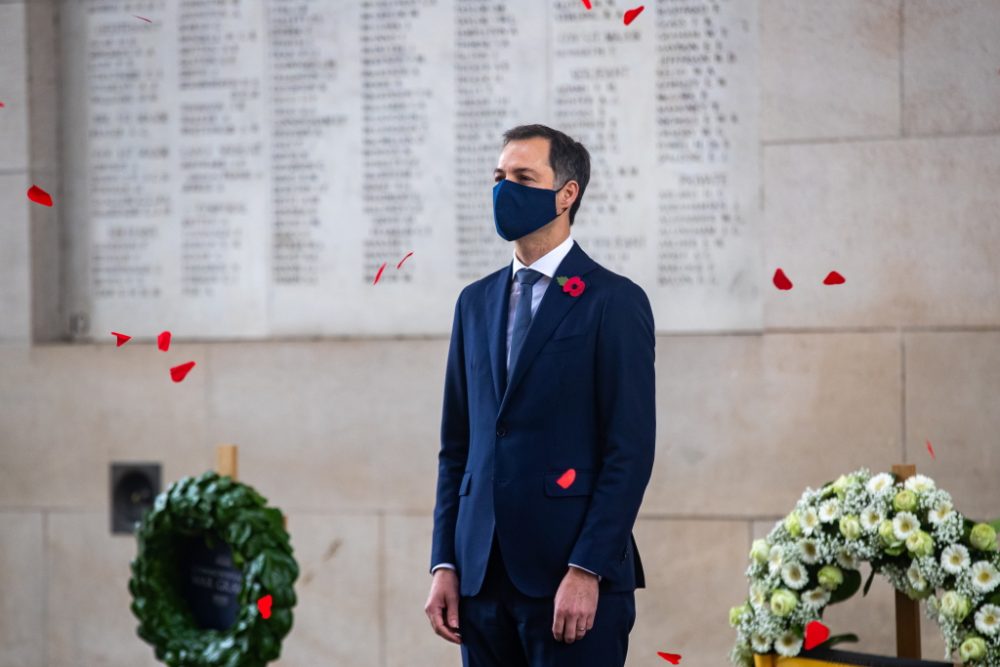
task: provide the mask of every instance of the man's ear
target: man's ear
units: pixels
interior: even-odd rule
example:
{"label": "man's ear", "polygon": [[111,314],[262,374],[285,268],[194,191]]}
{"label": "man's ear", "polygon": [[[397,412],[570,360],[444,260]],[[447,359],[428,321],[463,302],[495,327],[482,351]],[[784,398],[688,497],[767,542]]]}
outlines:
{"label": "man's ear", "polygon": [[559,191],[559,192],[563,192],[566,187],[569,183],[573,183],[577,187],[576,193],[568,203],[565,210],[569,210],[571,208],[577,197],[579,192],[579,187],[578,183],[574,180],[570,180],[565,183]]}

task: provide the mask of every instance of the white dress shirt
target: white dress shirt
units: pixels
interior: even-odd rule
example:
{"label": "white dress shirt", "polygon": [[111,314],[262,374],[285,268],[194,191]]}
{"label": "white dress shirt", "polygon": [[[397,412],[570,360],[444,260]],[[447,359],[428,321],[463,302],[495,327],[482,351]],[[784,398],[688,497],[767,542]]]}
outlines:
{"label": "white dress shirt", "polygon": [[[521,285],[516,279],[517,271],[523,268],[530,268],[543,274],[532,287],[531,298],[532,296],[531,310],[533,319],[542,298],[558,267],[573,246],[573,238],[569,235],[565,240],[527,267],[517,258],[516,249],[512,252],[513,258],[512,283],[510,301],[508,311],[508,318],[506,338],[506,354],[508,374],[510,370],[510,352],[516,309],[521,296]],[[438,568],[456,569],[453,563],[438,563],[431,570],[432,574]],[[572,562],[567,565],[583,570],[592,574],[597,574]]]}

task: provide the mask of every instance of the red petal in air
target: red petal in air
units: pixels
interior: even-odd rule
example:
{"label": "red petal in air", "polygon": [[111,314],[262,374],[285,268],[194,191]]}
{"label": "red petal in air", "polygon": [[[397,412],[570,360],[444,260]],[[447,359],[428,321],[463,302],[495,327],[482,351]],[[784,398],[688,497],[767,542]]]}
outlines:
{"label": "red petal in air", "polygon": [[926,444],[927,449],[930,454],[931,458],[936,460],[936,458],[934,450],[932,445],[929,440],[928,441],[927,439]]}
{"label": "red petal in air", "polygon": [[831,271],[826,277],[823,282],[823,284],[828,285],[836,285],[845,283],[845,278],[840,274],[836,271]]}
{"label": "red petal in air", "polygon": [[387,263],[383,263],[379,269],[373,282],[373,284],[377,284],[385,268],[386,264]]}
{"label": "red petal in air", "polygon": [[407,258],[413,254],[413,251],[411,251],[398,263],[396,268],[399,269],[403,263]]}
{"label": "red petal in air", "polygon": [[189,371],[197,364],[193,361],[190,361],[183,364],[171,368],[170,371],[172,380],[178,383],[184,380]]}
{"label": "red petal in air", "polygon": [[157,342],[158,348],[162,351],[168,351],[170,345],[171,339],[171,331],[163,331],[158,335]]}
{"label": "red petal in air", "polygon": [[38,204],[52,207],[53,204],[51,196],[45,191],[33,184],[27,192],[27,194],[30,200]]}
{"label": "red petal in air", "polygon": [[127,341],[131,339],[131,336],[123,334],[116,332],[110,332],[117,337],[117,342],[116,347],[120,347],[126,343]]}
{"label": "red petal in air", "polygon": [[576,474],[575,469],[570,468],[563,473],[557,480],[557,484],[564,489],[568,488],[572,485],[575,480]]}
{"label": "red petal in air", "polygon": [[788,290],[792,289],[793,285],[781,268],[778,268],[773,277],[773,284],[780,290]]}
{"label": "red petal in air", "polygon": [[150,23],[152,22],[150,19],[136,15],[133,15],[134,17]]}
{"label": "red petal in air", "polygon": [[257,601],[257,607],[264,619],[268,619],[271,615],[272,595],[268,594]]}
{"label": "red petal in air", "polygon": [[591,2],[590,0],[583,0],[583,3],[588,10],[592,9]]}
{"label": "red petal in air", "polygon": [[826,641],[830,635],[830,630],[824,624],[819,621],[812,621],[806,626],[805,635],[805,641],[804,646],[805,650],[810,650]]}
{"label": "red petal in air", "polygon": [[5,104],[1,101],[0,102],[0,108],[4,108]]}
{"label": "red petal in air", "polygon": [[624,23],[627,27],[643,10],[645,6],[641,5],[639,7],[632,9],[626,11],[624,15]]}
{"label": "red petal in air", "polygon": [[680,663],[682,656],[679,654],[674,654],[663,652],[657,652],[657,655],[672,664],[676,665]]}

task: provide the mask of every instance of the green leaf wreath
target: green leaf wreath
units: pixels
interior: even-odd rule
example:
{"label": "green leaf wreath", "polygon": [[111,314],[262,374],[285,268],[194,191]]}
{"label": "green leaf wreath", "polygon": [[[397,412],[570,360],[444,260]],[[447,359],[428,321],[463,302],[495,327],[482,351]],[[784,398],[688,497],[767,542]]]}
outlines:
{"label": "green leaf wreath", "polygon": [[[206,472],[197,478],[185,477],[157,497],[151,510],[145,514],[137,532],[138,554],[131,562],[132,577],[128,585],[133,598],[131,609],[140,622],[136,633],[154,647],[156,658],[173,667],[263,667],[280,656],[281,641],[292,627],[292,608],[296,602],[293,584],[299,573],[280,510],[266,507],[266,499],[249,486],[213,472]],[[199,628],[179,588],[178,545],[183,539],[213,533],[221,536],[230,547],[234,565],[242,570],[242,587],[238,597],[240,612],[231,627],[225,631]],[[256,601],[268,594],[272,595],[272,611],[268,620],[261,617]]]}
{"label": "green leaf wreath", "polygon": [[[963,665],[1000,667],[1000,554],[997,549],[997,523],[974,523],[954,509],[951,496],[922,474],[904,480],[888,473],[874,474],[863,468],[815,490],[807,488],[793,510],[762,539],[753,541],[748,569],[749,595],[744,604],[730,610],[729,620],[739,636],[730,656],[734,664],[751,667],[754,654],[798,655],[803,648],[804,629],[811,621],[821,619],[826,606],[852,597],[861,587],[860,563],[867,562],[873,570],[864,589],[865,595],[876,571],[884,574],[896,589],[913,599],[923,600],[926,615],[940,625],[946,644],[946,659],[956,650]],[[844,640],[858,640],[851,634],[825,641],[825,647]]]}

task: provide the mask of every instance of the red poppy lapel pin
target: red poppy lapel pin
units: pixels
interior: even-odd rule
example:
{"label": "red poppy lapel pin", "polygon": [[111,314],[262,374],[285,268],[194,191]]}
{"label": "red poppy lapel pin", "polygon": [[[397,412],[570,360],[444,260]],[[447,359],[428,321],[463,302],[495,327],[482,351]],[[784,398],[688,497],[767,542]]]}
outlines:
{"label": "red poppy lapel pin", "polygon": [[569,293],[572,297],[577,297],[582,294],[586,286],[585,282],[578,276],[567,277],[565,276],[557,276],[556,279],[561,286],[564,292]]}

